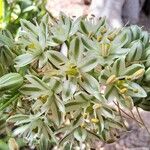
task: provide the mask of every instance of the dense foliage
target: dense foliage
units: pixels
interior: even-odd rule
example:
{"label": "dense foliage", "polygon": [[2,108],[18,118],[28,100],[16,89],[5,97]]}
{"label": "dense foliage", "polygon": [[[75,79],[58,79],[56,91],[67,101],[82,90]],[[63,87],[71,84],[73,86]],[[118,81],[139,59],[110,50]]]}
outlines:
{"label": "dense foliage", "polygon": [[[125,27],[121,29],[110,29],[106,22],[103,18],[96,23],[83,17],[77,18],[75,21],[61,13],[59,20],[53,19],[46,14],[40,23],[36,22],[32,23],[26,20],[21,20],[21,28],[18,39],[15,40],[9,31],[1,31],[0,36],[0,110],[3,117],[1,120],[4,131],[6,126],[10,129],[9,134],[10,137],[22,137],[30,146],[34,146],[40,150],[48,150],[51,146],[56,145],[63,149],[72,149],[73,147],[80,146],[80,149],[88,148],[92,140],[97,139],[110,143],[117,139],[116,133],[121,129],[126,128],[120,110],[128,110],[132,111],[133,107],[140,107],[146,110],[150,110],[150,86],[148,83],[150,80],[150,38],[149,33],[136,26]],[[15,129],[11,128],[15,125]]]}
{"label": "dense foliage", "polygon": [[7,29],[12,32],[10,33],[16,34],[17,31],[20,26],[20,19],[26,19],[32,21],[34,20],[32,19],[36,17],[37,20],[39,20],[41,19],[44,14],[45,16],[46,11],[45,7],[47,0],[0,0],[0,29]]}

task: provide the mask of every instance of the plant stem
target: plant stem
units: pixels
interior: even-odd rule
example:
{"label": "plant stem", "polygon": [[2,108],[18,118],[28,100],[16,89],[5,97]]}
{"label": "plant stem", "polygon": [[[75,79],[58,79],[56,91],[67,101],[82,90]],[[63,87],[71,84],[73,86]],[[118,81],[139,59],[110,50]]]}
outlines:
{"label": "plant stem", "polygon": [[127,128],[124,122],[124,120],[121,113],[120,107],[118,102],[117,101],[117,105],[119,113],[119,114],[121,118],[123,125],[127,131]]}
{"label": "plant stem", "polygon": [[[120,107],[120,111],[130,118],[131,119],[135,120],[134,119],[134,118],[128,114],[122,109]],[[140,121],[136,120],[139,124],[143,125]],[[114,102],[116,106],[118,105]]]}
{"label": "plant stem", "polygon": [[143,120],[137,107],[136,108],[137,113],[139,117],[139,118],[141,121],[143,125],[147,131],[150,136],[150,132],[144,122],[144,120]]}

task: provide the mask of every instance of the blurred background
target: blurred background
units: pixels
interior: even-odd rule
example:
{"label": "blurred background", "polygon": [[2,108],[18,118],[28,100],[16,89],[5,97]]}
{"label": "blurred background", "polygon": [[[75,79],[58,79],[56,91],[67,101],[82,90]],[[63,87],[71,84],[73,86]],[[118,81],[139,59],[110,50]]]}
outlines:
{"label": "blurred background", "polygon": [[[32,21],[35,17],[39,21],[43,15],[47,12],[50,12],[54,17],[58,17],[60,11],[62,11],[66,13],[66,14],[70,16],[74,16],[78,17],[82,15],[88,15],[90,12],[90,8],[91,2],[92,0],[0,0],[0,29],[8,29],[14,34],[16,34],[17,30],[20,25],[20,19],[26,19]],[[140,12],[139,21],[136,23],[140,26],[143,26],[145,29],[150,31],[150,0],[134,0],[137,1],[142,1],[142,6],[140,6]],[[116,1],[114,0],[93,0],[93,2],[95,6],[96,4],[97,6],[96,1],[100,2],[103,1]],[[143,7],[143,1],[147,1]],[[100,14],[102,12],[105,7],[100,10]],[[128,1],[134,1],[132,0],[125,0]],[[124,0],[119,0],[122,1],[126,1]],[[118,14],[121,15],[123,14]]]}

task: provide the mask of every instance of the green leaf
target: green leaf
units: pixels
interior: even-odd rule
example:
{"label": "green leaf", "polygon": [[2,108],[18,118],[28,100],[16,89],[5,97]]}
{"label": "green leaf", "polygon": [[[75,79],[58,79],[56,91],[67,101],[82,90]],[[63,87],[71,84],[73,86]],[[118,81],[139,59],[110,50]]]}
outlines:
{"label": "green leaf", "polygon": [[[58,127],[61,123],[62,119],[62,112],[60,111],[61,110],[64,111],[63,105],[61,101],[59,100],[59,102],[57,101],[58,99],[57,100],[54,96],[53,98],[53,102],[52,100],[51,106],[52,116],[53,120],[56,124]],[[59,111],[59,107],[60,109]]]}
{"label": "green leaf", "polygon": [[131,43],[132,39],[132,34],[130,29],[129,28],[125,28],[115,39],[113,42],[113,44],[115,44],[119,46],[120,47],[125,47],[123,48],[129,47],[127,46]]}
{"label": "green leaf", "polygon": [[45,83],[40,79],[37,77],[33,75],[27,75],[25,76],[30,83],[36,87],[37,87],[42,90],[48,90],[46,91],[50,90],[48,86],[45,84],[47,83]]}
{"label": "green leaf", "polygon": [[19,114],[15,114],[17,115],[11,116],[7,119],[7,122],[13,123],[19,121],[28,119],[30,117],[27,115]]}
{"label": "green leaf", "polygon": [[146,81],[150,81],[150,66],[146,71],[144,77],[145,82]]}
{"label": "green leaf", "polygon": [[20,88],[22,86],[23,82],[23,77],[18,73],[9,73],[7,74],[6,74],[1,77],[0,78],[0,92],[5,91],[12,90],[16,90]]}
{"label": "green leaf", "polygon": [[49,56],[48,57],[50,62],[58,68],[60,68],[61,65],[66,63],[67,59],[62,53],[55,51],[49,51]]}
{"label": "green leaf", "polygon": [[48,83],[48,85],[54,93],[60,93],[62,90],[62,83],[60,79],[56,78],[53,77],[52,79],[51,77]]}
{"label": "green leaf", "polygon": [[135,91],[135,92],[130,90],[126,93],[132,97],[146,97],[147,95],[147,94],[143,88],[138,84],[133,82],[130,82],[129,84]]}
{"label": "green leaf", "polygon": [[135,40],[139,38],[140,38],[141,34],[140,35],[141,31],[141,28],[136,25],[132,25],[130,28],[130,29],[132,33],[132,39]]}
{"label": "green leaf", "polygon": [[65,107],[63,101],[56,95],[55,94],[56,100],[56,102],[58,107],[60,111],[64,113],[65,111]]}
{"label": "green leaf", "polygon": [[62,93],[62,97],[64,101],[66,101],[70,99],[72,97],[73,97],[74,92],[75,93],[77,86],[77,82],[75,78],[71,77],[69,77],[69,79],[64,81],[63,86]]}
{"label": "green leaf", "polygon": [[74,38],[70,43],[69,51],[69,55],[71,59],[72,60],[76,62],[77,64],[77,62],[81,62],[81,60],[83,56],[83,46],[79,38]]}
{"label": "green leaf", "polygon": [[68,103],[65,104],[66,112],[69,112],[78,110],[80,108],[86,108],[89,104],[89,102],[83,101],[79,101],[77,98],[77,101],[73,100],[68,102]]}
{"label": "green leaf", "polygon": [[96,51],[100,49],[99,43],[95,41],[95,42],[91,40],[85,36],[84,35],[81,39],[84,46],[87,50],[92,51],[90,50],[95,51]]}
{"label": "green leaf", "polygon": [[34,35],[38,35],[38,31],[39,32],[37,27],[29,21],[25,20],[26,19],[21,19],[21,25],[24,31],[33,33]]}
{"label": "green leaf", "polygon": [[40,138],[40,140],[38,148],[40,150],[49,150],[50,144],[49,138],[48,140],[43,134],[42,134]]}
{"label": "green leaf", "polygon": [[98,63],[97,58],[96,58],[93,56],[87,56],[84,58],[83,59],[78,66],[80,68],[81,72],[84,72],[82,73],[87,72],[88,72],[95,68],[96,67]]}
{"label": "green leaf", "polygon": [[33,55],[29,53],[27,53],[25,54],[20,55],[15,58],[16,67],[23,67],[33,62],[34,60],[35,62],[36,56]]}
{"label": "green leaf", "polygon": [[124,57],[117,59],[114,63],[112,69],[112,74],[118,76],[116,77],[123,75],[123,74],[125,70],[125,62]]}
{"label": "green leaf", "polygon": [[79,30],[80,24],[82,17],[80,17],[76,19],[72,24],[70,31],[69,36],[72,36]]}
{"label": "green leaf", "polygon": [[143,54],[143,46],[141,41],[136,41],[132,44],[131,42],[132,45],[129,52],[128,53],[127,57],[126,55],[126,59],[128,62],[132,62],[135,61],[140,60]]}
{"label": "green leaf", "polygon": [[149,46],[149,39],[150,41],[149,33],[146,31],[142,31],[141,40],[143,42],[145,47]]}
{"label": "green leaf", "polygon": [[125,73],[124,74],[129,76],[134,74],[134,73],[140,69],[144,68],[144,66],[139,64],[134,64],[126,68],[125,72],[124,70]]}
{"label": "green leaf", "polygon": [[82,80],[79,81],[79,84],[88,92],[93,95],[97,98],[101,100],[102,97],[99,95],[100,91],[100,86],[98,82],[94,77],[89,74],[85,73],[84,75],[83,73]]}
{"label": "green leaf", "polygon": [[74,136],[76,140],[78,140],[80,142],[84,142],[86,139],[87,135],[87,131],[83,128],[77,128],[74,132]]}
{"label": "green leaf", "polygon": [[89,32],[85,22],[83,21],[80,22],[80,27],[82,32],[88,35]]}

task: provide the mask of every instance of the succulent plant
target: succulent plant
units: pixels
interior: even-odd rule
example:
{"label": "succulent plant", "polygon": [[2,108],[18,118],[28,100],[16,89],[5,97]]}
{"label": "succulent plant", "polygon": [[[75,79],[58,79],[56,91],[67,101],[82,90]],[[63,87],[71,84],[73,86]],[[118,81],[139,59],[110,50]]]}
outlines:
{"label": "succulent plant", "polygon": [[[150,92],[150,87],[148,82],[150,81],[150,66],[149,62],[150,56],[150,34],[136,26],[125,27],[121,29],[110,29],[104,17],[96,23],[89,20],[85,17],[81,17],[74,20],[61,13],[59,19],[55,19],[45,15],[40,23],[32,23],[26,20],[21,20],[21,30],[17,39],[12,37],[9,31],[1,31],[0,36],[0,108],[1,114],[7,114],[7,124],[13,124],[16,128],[12,132],[12,137],[21,136],[31,146],[33,146],[40,150],[46,150],[55,145],[63,149],[72,149],[73,147],[80,146],[80,149],[88,148],[92,140],[97,139],[110,143],[117,139],[116,134],[118,130],[122,130],[125,126],[120,109],[132,111],[133,107],[140,107],[146,110],[150,111],[150,102],[149,98]],[[64,45],[67,52],[65,54],[60,51]],[[114,102],[114,105],[109,104]]]}

